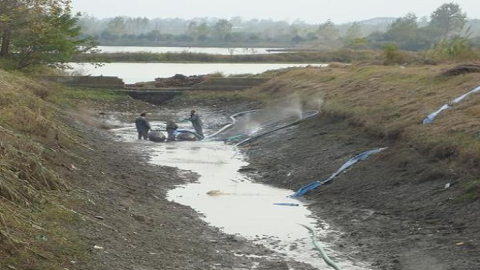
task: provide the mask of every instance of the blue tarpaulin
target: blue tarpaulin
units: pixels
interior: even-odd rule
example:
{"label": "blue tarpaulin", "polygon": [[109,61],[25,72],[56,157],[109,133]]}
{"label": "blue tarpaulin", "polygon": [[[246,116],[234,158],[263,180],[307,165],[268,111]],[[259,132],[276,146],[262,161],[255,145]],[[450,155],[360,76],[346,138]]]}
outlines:
{"label": "blue tarpaulin", "polygon": [[370,156],[374,154],[380,153],[382,151],[386,149],[387,148],[379,148],[371,150],[362,153],[349,160],[345,163],[334,173],[327,179],[322,181],[316,181],[309,184],[299,189],[293,196],[294,197],[300,197],[304,195],[308,192],[317,188],[331,181],[335,178],[341,173],[358,162],[364,160]]}

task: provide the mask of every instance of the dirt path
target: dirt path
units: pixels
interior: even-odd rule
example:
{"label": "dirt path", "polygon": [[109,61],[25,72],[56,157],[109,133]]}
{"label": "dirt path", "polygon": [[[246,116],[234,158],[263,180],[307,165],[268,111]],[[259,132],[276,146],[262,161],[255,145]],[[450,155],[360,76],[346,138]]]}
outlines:
{"label": "dirt path", "polygon": [[93,255],[94,261],[73,261],[69,269],[121,270],[186,269],[262,269],[266,270],[291,269],[312,269],[311,267],[298,263],[291,262],[272,256],[272,252],[261,246],[254,245],[241,238],[236,238],[222,233],[217,229],[211,227],[201,220],[196,212],[189,208],[165,200],[166,192],[174,186],[196,179],[196,175],[179,171],[173,168],[148,165],[141,149],[114,141],[111,133],[78,123],[76,127],[89,143],[80,155],[89,158],[76,165],[70,177],[79,180],[75,183],[80,189],[80,194],[71,195],[85,197],[89,200],[73,209],[84,217],[75,229],[80,232],[80,236],[86,239]]}

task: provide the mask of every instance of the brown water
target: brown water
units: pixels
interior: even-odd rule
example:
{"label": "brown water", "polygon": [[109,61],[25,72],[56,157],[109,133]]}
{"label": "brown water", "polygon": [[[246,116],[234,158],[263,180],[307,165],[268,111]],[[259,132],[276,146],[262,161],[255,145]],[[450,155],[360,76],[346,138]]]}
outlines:
{"label": "brown water", "polygon": [[[249,177],[239,172],[243,166],[248,165],[242,153],[238,153],[236,148],[220,142],[185,142],[163,143],[140,142],[135,139],[135,130],[130,124],[114,131],[123,142],[136,145],[144,149],[148,149],[151,164],[175,167],[179,169],[196,173],[199,177],[197,182],[179,186],[168,193],[169,200],[191,207],[202,214],[202,218],[211,225],[219,228],[226,233],[240,236],[277,252],[275,256],[280,256],[292,260],[307,263],[319,269],[330,269],[323,261],[312,245],[310,235],[306,229],[298,224],[304,224],[315,228],[321,238],[338,238],[341,232],[336,231],[318,217],[314,217],[306,206],[309,202],[288,198],[294,191],[270,186],[253,182]],[[365,264],[350,261],[346,255],[334,252],[330,247],[329,243],[323,243],[331,257],[345,269],[353,270],[368,269]],[[275,203],[293,203],[299,206],[279,206]],[[153,122],[153,126],[162,126],[163,122]],[[188,124],[179,128],[189,128]]]}

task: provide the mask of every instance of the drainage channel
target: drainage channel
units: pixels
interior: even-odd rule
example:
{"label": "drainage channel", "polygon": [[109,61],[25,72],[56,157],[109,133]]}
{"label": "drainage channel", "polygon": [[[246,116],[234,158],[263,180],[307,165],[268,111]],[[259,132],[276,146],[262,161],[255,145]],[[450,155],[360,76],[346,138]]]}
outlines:
{"label": "drainage channel", "polygon": [[[260,244],[274,251],[277,257],[283,257],[287,261],[291,260],[306,263],[318,269],[330,269],[313,247],[310,234],[301,224],[311,226],[321,238],[334,238],[339,236],[340,232],[333,230],[327,223],[318,221],[307,208],[308,201],[288,198],[293,194],[292,190],[282,189],[254,182],[246,175],[238,171],[244,166],[248,165],[243,154],[238,154],[235,146],[227,145],[222,142],[182,142],[164,143],[140,142],[135,140],[136,134],[135,129],[126,124],[113,132],[124,142],[137,144],[140,148],[148,149],[151,164],[174,167],[181,170],[190,171],[198,175],[198,181],[179,186],[168,193],[169,200],[192,208],[202,214],[202,218],[212,226],[219,228],[225,233]],[[346,255],[334,252],[328,243],[322,243],[331,257],[344,269],[355,270],[369,269],[365,264],[351,261]],[[164,122],[151,122],[156,127]]]}

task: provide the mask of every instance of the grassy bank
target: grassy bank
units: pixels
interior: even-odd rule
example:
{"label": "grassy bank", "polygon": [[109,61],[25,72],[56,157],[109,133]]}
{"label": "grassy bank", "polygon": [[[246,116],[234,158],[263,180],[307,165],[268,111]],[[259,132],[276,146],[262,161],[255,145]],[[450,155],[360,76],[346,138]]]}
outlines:
{"label": "grassy bank", "polygon": [[78,153],[86,148],[64,112],[80,99],[89,99],[95,96],[100,99],[105,98],[104,94],[97,96],[85,89],[78,92],[67,91],[57,86],[36,81],[20,75],[14,75],[0,70],[0,222],[0,269],[64,269],[76,261],[80,261],[87,256],[88,248],[79,238],[74,231],[75,224],[82,221],[82,217],[69,210],[83,202],[74,191],[76,166],[81,160]]}
{"label": "grassy bank", "polygon": [[[441,75],[444,70],[454,67],[450,65],[442,66],[420,66],[407,68],[398,66],[380,66],[290,69],[285,71],[263,74],[272,78],[269,82],[246,93],[255,98],[268,101],[297,95],[305,105],[317,106],[321,104],[324,113],[336,118],[344,119],[359,127],[376,138],[393,142],[398,142],[417,149],[424,154],[427,159],[444,163],[453,169],[467,171],[474,175],[478,175],[480,162],[480,94],[473,94],[461,103],[439,115],[435,122],[429,125],[422,125],[422,120],[428,115],[455,98],[479,86],[480,82],[480,74],[476,73],[447,77]],[[465,185],[466,197],[473,199],[480,198],[480,186],[477,180]]]}
{"label": "grassy bank", "polygon": [[[356,61],[375,62],[382,62],[382,57],[381,52],[375,51],[360,51],[356,52],[351,50],[339,50],[337,51],[313,52],[283,53],[271,54],[237,55],[216,55],[201,53],[192,53],[188,52],[176,53],[148,53],[144,52],[138,53],[111,53],[85,54],[77,56],[74,60],[76,62],[168,62],[182,62],[205,63],[315,63],[338,62],[348,63]],[[412,53],[410,53],[409,61],[416,56]]]}

